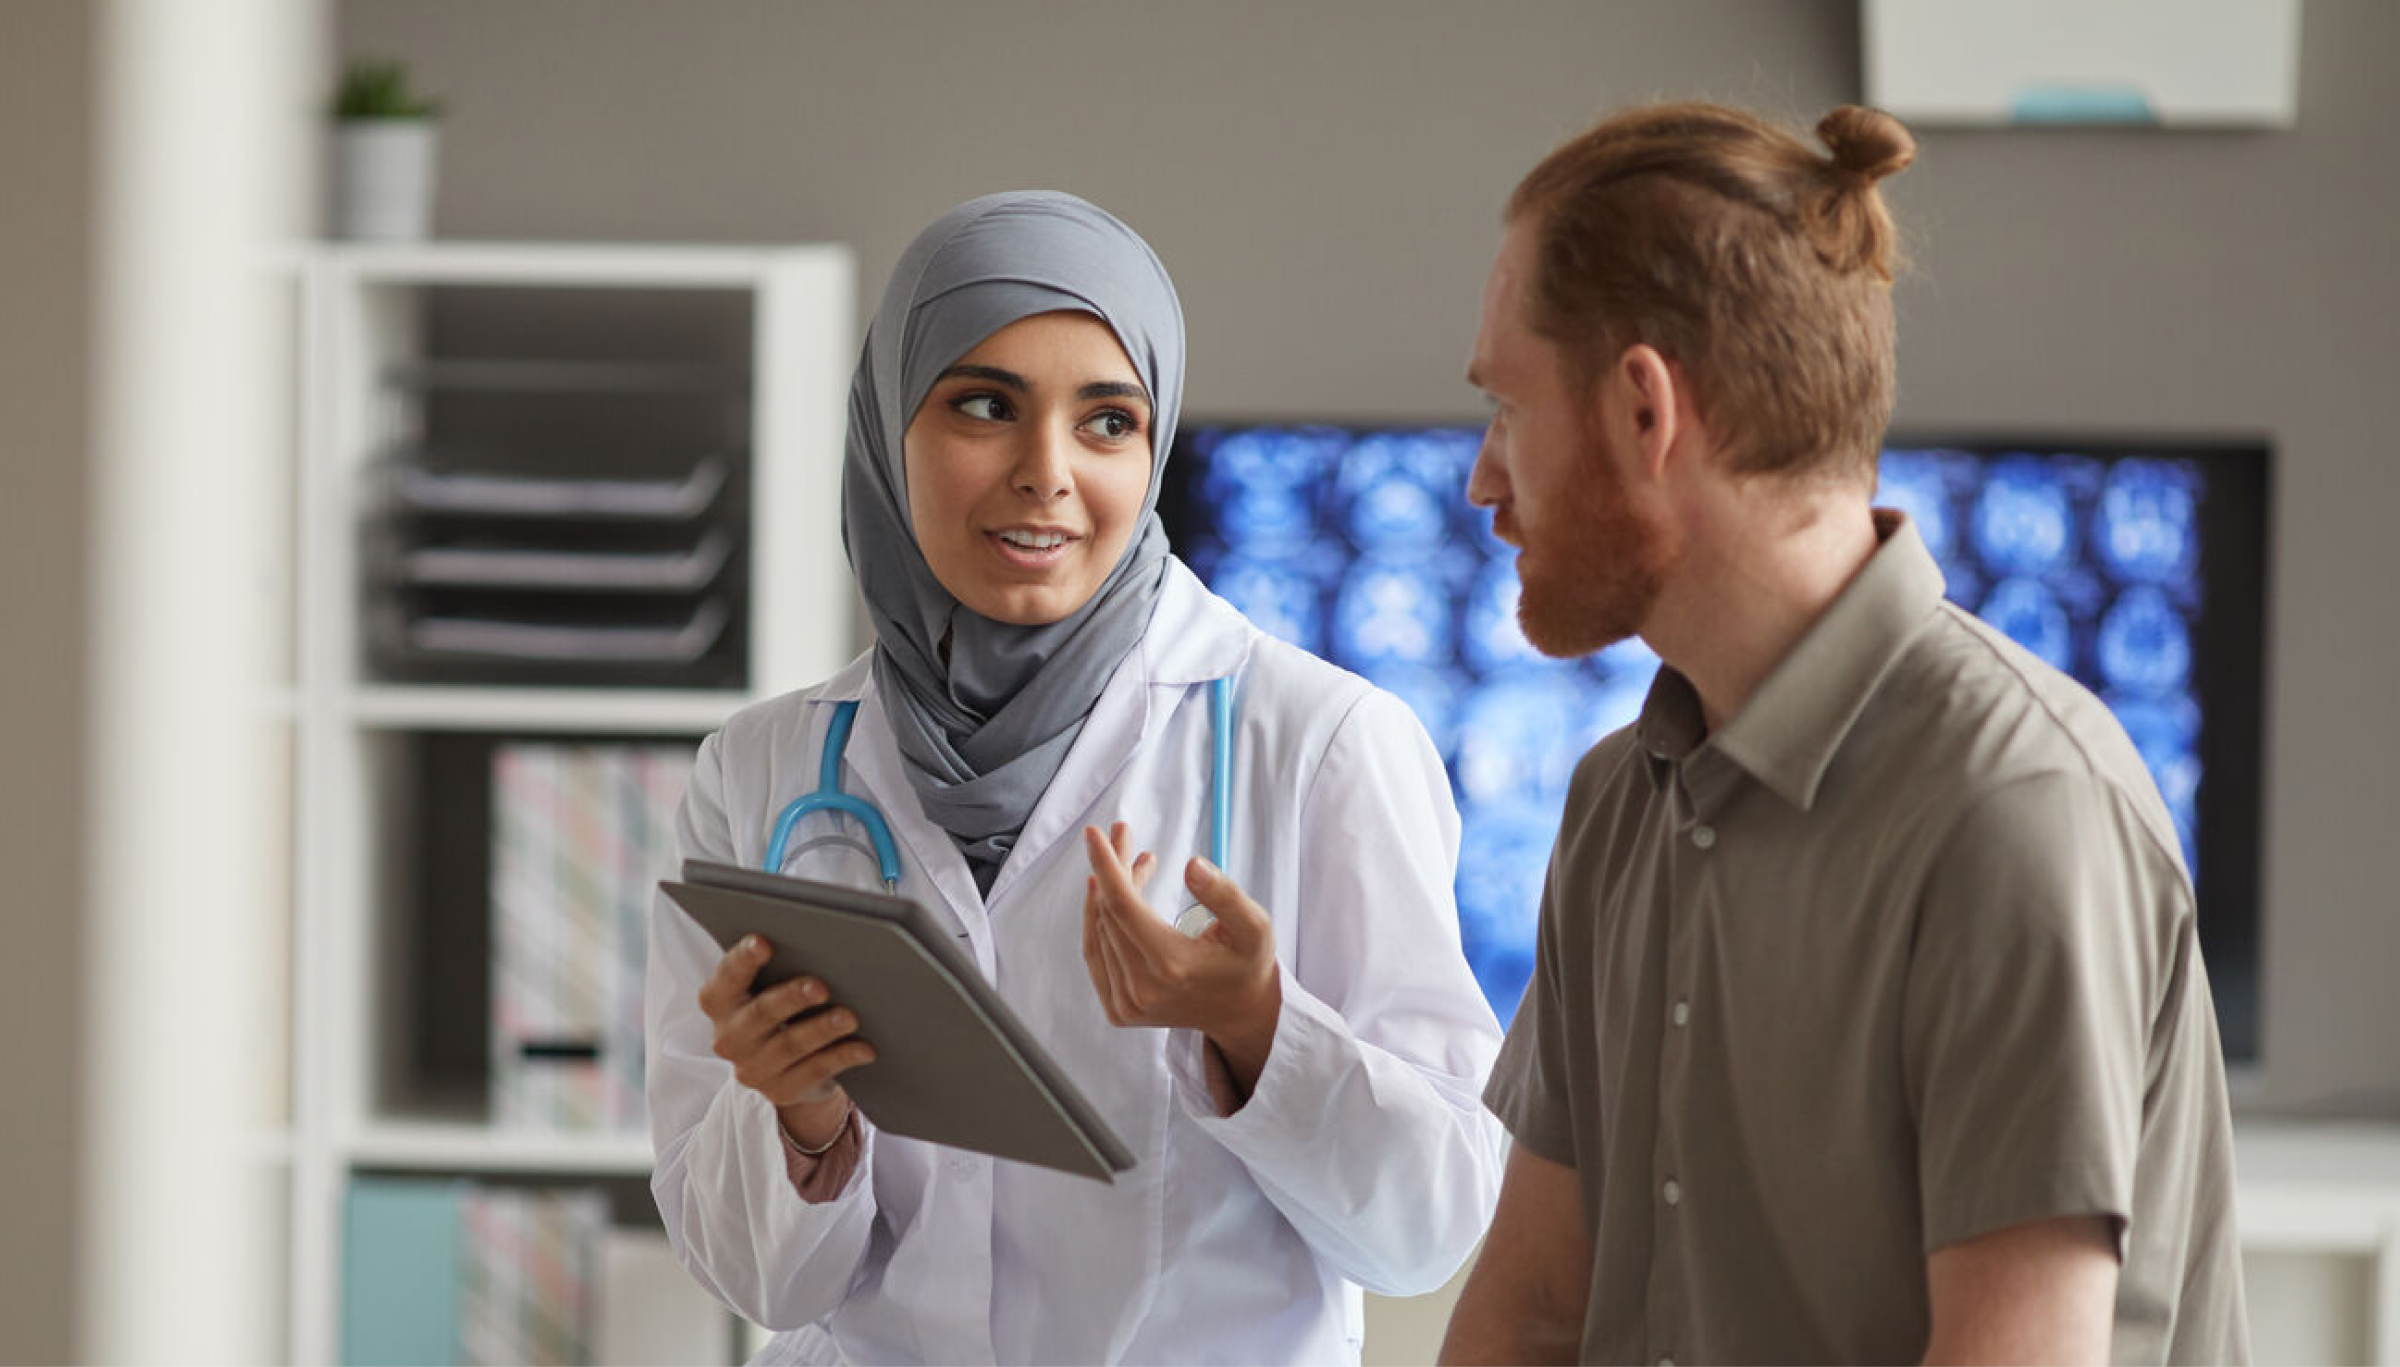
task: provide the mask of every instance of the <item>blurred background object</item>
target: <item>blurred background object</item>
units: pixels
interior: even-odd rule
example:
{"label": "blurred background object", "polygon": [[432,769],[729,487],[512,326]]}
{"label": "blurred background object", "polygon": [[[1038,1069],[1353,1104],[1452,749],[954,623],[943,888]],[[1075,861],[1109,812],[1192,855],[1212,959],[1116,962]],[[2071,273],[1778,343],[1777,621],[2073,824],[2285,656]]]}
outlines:
{"label": "blurred background object", "polygon": [[348,63],[331,104],[330,165],[332,188],[329,231],[334,237],[367,240],[419,240],[429,234],[438,173],[438,105],[413,90],[405,64],[396,61],[359,58]]}

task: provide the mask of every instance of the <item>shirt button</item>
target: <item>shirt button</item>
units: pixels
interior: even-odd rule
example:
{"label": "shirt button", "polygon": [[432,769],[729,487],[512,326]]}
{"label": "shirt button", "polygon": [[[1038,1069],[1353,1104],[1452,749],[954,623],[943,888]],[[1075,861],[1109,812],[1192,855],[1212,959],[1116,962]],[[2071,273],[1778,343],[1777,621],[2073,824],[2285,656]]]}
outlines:
{"label": "shirt button", "polygon": [[1681,1189],[1679,1183],[1672,1178],[1663,1183],[1662,1194],[1665,1203],[1671,1207],[1679,1205],[1681,1196]]}
{"label": "shirt button", "polygon": [[1690,1013],[1688,1002],[1683,1000],[1679,1000],[1673,1004],[1672,1013],[1672,1019],[1674,1026],[1683,1027],[1687,1025]]}
{"label": "shirt button", "polygon": [[1694,846],[1702,850],[1711,849],[1716,841],[1716,834],[1711,826],[1703,824],[1695,827],[1691,833],[1691,840]]}

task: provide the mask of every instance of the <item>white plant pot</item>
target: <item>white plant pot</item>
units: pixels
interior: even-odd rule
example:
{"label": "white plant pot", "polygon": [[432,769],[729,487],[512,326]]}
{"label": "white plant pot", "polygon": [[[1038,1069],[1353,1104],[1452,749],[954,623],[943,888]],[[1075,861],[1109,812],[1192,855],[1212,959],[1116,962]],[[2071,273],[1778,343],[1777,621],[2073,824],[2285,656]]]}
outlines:
{"label": "white plant pot", "polygon": [[429,236],[437,167],[438,124],[426,119],[337,121],[332,130],[331,205],[333,235],[346,239],[414,241]]}

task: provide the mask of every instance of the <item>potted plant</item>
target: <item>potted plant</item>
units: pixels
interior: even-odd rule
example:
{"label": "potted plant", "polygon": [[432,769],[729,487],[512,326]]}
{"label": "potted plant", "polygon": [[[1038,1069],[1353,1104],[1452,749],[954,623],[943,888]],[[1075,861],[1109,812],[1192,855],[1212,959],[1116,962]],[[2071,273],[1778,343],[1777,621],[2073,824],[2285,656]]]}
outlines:
{"label": "potted plant", "polygon": [[398,61],[361,59],[348,64],[333,102],[332,217],[336,237],[379,240],[417,240],[428,236],[435,182],[438,105],[412,90],[405,67]]}

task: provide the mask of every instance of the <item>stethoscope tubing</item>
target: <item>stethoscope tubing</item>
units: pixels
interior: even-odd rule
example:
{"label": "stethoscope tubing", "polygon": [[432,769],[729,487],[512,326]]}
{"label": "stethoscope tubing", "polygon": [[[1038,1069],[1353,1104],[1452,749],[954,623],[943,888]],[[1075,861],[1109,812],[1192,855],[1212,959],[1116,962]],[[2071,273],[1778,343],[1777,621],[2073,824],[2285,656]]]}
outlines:
{"label": "stethoscope tubing", "polygon": [[[902,873],[897,844],[884,816],[869,800],[841,791],[840,769],[859,706],[857,699],[837,703],[824,740],[817,788],[787,804],[772,829],[763,867],[767,872],[782,873],[790,839],[802,818],[818,811],[837,811],[855,818],[870,838],[885,888],[896,892]],[[1231,776],[1234,719],[1231,677],[1209,681],[1212,735],[1211,814],[1210,848],[1212,861],[1221,872],[1229,859],[1232,793]]]}
{"label": "stethoscope tubing", "polygon": [[828,810],[846,813],[858,821],[871,840],[885,888],[895,892],[902,874],[897,846],[884,815],[870,802],[840,790],[840,768],[859,704],[855,699],[837,703],[827,732],[821,756],[818,788],[788,804],[774,826],[764,866],[766,871],[780,874],[786,861],[789,839],[801,819],[815,811]]}

